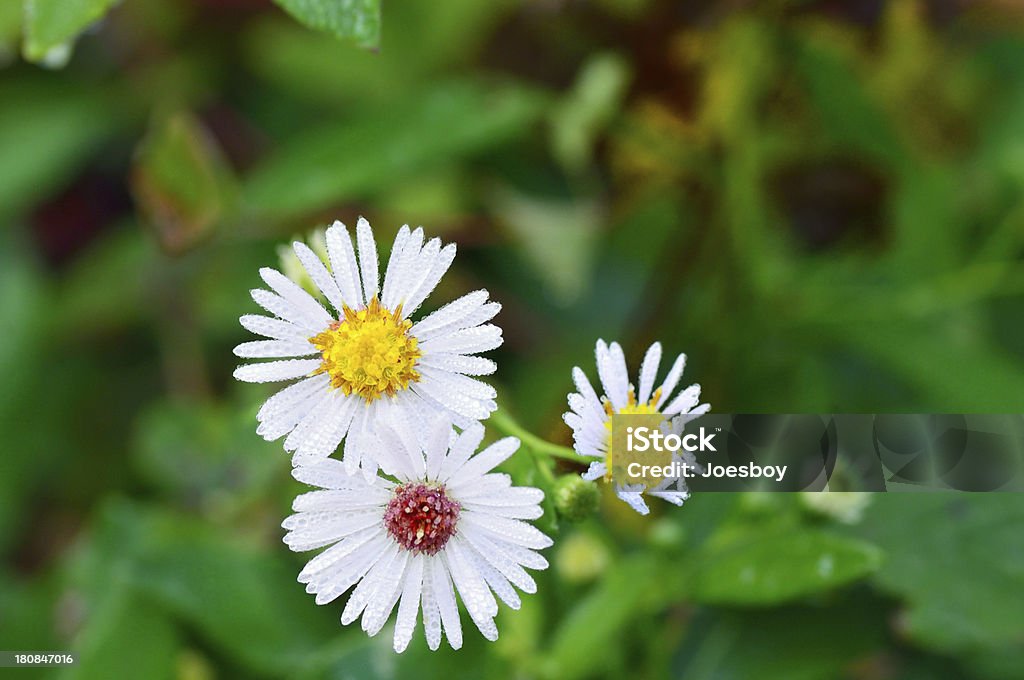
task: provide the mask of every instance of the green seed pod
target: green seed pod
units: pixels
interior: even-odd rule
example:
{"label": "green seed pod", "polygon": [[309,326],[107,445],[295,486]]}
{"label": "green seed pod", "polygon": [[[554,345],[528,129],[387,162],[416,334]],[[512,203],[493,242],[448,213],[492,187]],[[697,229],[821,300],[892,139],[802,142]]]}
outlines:
{"label": "green seed pod", "polygon": [[569,474],[561,477],[556,481],[554,489],[554,502],[556,510],[560,516],[571,522],[580,522],[595,512],[599,508],[600,492],[595,483],[586,481],[576,474]]}

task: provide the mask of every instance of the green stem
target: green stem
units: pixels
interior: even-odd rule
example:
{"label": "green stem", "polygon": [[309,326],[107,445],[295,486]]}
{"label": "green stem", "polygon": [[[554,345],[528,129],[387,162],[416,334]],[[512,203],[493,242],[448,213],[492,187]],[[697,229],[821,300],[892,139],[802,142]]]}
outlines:
{"label": "green stem", "polygon": [[547,441],[526,430],[520,425],[502,408],[492,413],[487,422],[506,435],[517,437],[525,446],[535,453],[574,462],[579,464],[584,460],[571,448],[555,444]]}

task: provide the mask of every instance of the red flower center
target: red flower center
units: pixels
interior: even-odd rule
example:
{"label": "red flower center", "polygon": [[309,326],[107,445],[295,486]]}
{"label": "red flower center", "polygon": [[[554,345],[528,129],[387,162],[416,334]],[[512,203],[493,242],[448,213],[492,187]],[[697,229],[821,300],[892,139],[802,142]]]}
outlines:
{"label": "red flower center", "polygon": [[435,486],[419,483],[409,483],[395,487],[394,494],[384,513],[384,523],[390,535],[404,548],[415,553],[433,555],[440,551],[455,533],[461,507],[458,502],[448,497],[443,486]]}

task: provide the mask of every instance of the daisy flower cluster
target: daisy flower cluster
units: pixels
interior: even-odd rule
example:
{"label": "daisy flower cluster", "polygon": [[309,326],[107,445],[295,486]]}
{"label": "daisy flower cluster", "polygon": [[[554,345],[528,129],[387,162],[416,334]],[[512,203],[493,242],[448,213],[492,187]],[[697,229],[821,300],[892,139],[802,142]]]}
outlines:
{"label": "daisy flower cluster", "polygon": [[361,617],[364,631],[376,635],[398,605],[393,647],[400,652],[409,644],[420,613],[428,645],[436,650],[443,634],[454,649],[463,643],[456,593],[484,637],[496,640],[497,600],[518,609],[520,602],[516,589],[534,593],[537,585],[524,569],[546,569],[547,561],[537,552],[552,541],[526,521],[541,516],[541,490],[512,486],[509,476],[491,470],[518,450],[519,440],[507,437],[476,453],[485,433],[479,422],[496,409],[494,388],[475,377],[494,373],[495,363],[477,354],[501,346],[501,329],[489,322],[500,309],[484,289],[470,293],[417,320],[412,318],[452,264],[457,247],[424,238],[423,229],[398,231],[382,278],[370,223],[360,218],[354,241],[339,221],[326,230],[326,262],[304,243],[295,242],[292,249],[320,296],[311,295],[299,283],[268,267],[259,272],[268,289],[252,290],[253,300],[270,314],[241,316],[241,325],[264,338],[236,346],[237,356],[257,360],[237,368],[234,377],[247,382],[291,382],[265,402],[257,414],[258,433],[269,441],[283,438],[298,480],[318,488],[295,499],[294,514],[284,522],[286,544],[296,552],[327,548],[311,560],[298,578],[322,605],[352,590],[341,619],[345,625]]}
{"label": "daisy flower cluster", "polygon": [[[249,361],[235,370],[237,380],[255,383],[286,383],[257,411],[258,434],[291,452],[294,478],[314,489],[295,498],[292,515],[284,521],[285,542],[293,551],[317,551],[298,578],[321,605],[348,594],[340,621],[346,625],[358,620],[371,637],[381,631],[397,607],[393,644],[397,653],[407,648],[421,620],[428,647],[437,650],[443,637],[456,650],[463,640],[459,601],[482,636],[491,641],[499,636],[494,621],[500,602],[515,610],[521,606],[519,591],[533,593],[538,588],[527,570],[545,570],[549,562],[539,553],[553,542],[529,522],[541,517],[542,490],[513,485],[510,476],[493,470],[518,450],[520,440],[508,436],[478,451],[486,433],[481,423],[496,410],[496,390],[478,377],[495,373],[496,363],[479,355],[502,345],[502,330],[490,322],[500,309],[484,289],[471,292],[417,319],[416,313],[452,265],[457,248],[404,226],[398,231],[382,273],[375,238],[369,223],[360,217],[353,238],[346,226],[337,221],[323,234],[321,253],[298,241],[291,246],[297,265],[285,268],[290,277],[270,267],[259,270],[266,287],[251,291],[252,298],[267,314],[243,314],[241,325],[261,338],[238,345],[234,354]],[[572,372],[578,392],[570,395],[566,421],[573,430],[576,454],[594,461],[582,478],[593,481],[605,475],[610,416],[617,413],[661,413],[678,426],[708,409],[698,405],[699,387],[691,386],[669,401],[681,376],[684,358],[680,355],[660,389],[652,390],[662,349],[654,344],[644,360],[637,393],[629,382],[621,346],[597,342],[597,366],[605,396],[599,397],[579,367]],[[617,487],[618,496],[640,512],[647,512],[640,489]],[[687,490],[658,488],[649,493],[681,505]]]}

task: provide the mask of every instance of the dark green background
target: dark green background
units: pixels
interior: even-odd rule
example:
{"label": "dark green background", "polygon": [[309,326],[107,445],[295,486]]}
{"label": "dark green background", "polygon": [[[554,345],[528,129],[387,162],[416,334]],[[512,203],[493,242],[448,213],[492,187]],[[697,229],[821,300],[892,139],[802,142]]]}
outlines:
{"label": "dark green background", "polygon": [[[429,305],[485,285],[504,305],[497,385],[504,410],[547,439],[570,441],[560,417],[576,363],[593,376],[595,338],[622,341],[635,372],[650,341],[690,356],[687,373],[718,412],[1022,412],[1024,405],[1024,16],[1016,2],[725,2],[394,0],[384,4],[380,51],[368,51],[304,27],[271,4],[254,0],[126,0],[79,40],[64,68],[46,69],[17,58],[18,14],[2,13],[0,36],[7,59],[0,73],[0,532],[0,649],[77,650],[82,663],[66,675],[91,678],[588,678],[1019,678],[1024,676],[1024,507],[1017,496],[876,495],[859,523],[849,526],[809,510],[798,496],[708,495],[642,519],[613,499],[584,524],[570,524],[549,509],[539,524],[556,538],[551,567],[519,612],[502,611],[495,645],[468,630],[465,650],[429,653],[419,633],[403,657],[391,654],[388,628],[375,640],[339,625],[340,604],[317,608],[295,580],[304,558],[286,552],[279,525],[298,489],[281,446],[256,437],[254,413],[271,388],[233,383],[231,347],[247,338],[236,317],[257,310],[248,297],[260,266],[278,263],[277,245],[335,218],[369,217],[384,244],[405,221],[459,244],[459,258]],[[508,466],[520,483],[547,484],[528,448]]]}

